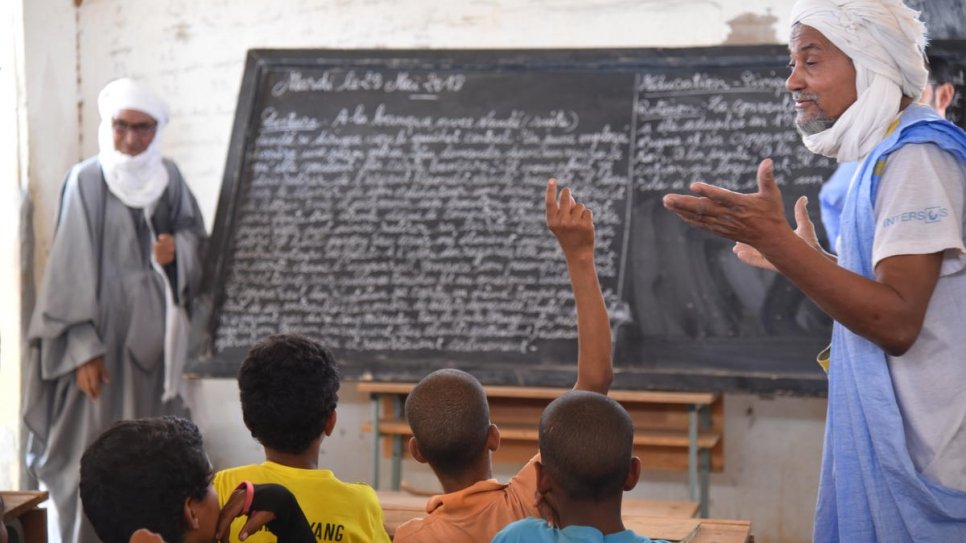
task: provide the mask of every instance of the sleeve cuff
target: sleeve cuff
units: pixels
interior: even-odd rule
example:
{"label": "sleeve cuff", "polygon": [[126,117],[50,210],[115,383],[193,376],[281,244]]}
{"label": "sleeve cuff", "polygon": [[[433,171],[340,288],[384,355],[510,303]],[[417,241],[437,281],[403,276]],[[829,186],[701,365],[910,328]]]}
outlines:
{"label": "sleeve cuff", "polygon": [[92,323],[86,323],[72,327],[66,332],[67,338],[67,346],[65,362],[75,369],[94,358],[105,355],[106,350],[99,337]]}

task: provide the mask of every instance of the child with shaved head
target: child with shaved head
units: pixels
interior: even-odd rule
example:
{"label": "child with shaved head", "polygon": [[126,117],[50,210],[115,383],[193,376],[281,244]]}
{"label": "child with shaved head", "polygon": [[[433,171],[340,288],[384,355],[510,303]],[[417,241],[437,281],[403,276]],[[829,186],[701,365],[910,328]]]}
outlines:
{"label": "child with shaved head", "polygon": [[[507,524],[526,517],[538,516],[536,466],[539,455],[530,460],[509,483],[500,483],[492,478],[491,453],[500,446],[499,428],[490,423],[488,403],[482,386],[473,376],[459,370],[443,369],[428,375],[413,390],[407,399],[405,413],[414,435],[409,444],[411,454],[418,461],[428,463],[440,481],[445,494],[433,496],[427,504],[427,517],[408,521],[397,529],[394,539],[395,543],[455,543],[488,541]],[[577,382],[574,388],[607,394],[613,375],[611,360],[611,330],[594,263],[594,229],[591,211],[575,202],[568,188],[563,188],[558,199],[556,181],[549,180],[545,197],[548,228],[554,233],[564,253],[576,303],[578,336]]]}
{"label": "child with shaved head", "polygon": [[539,446],[541,457],[536,463],[537,488],[550,523],[541,518],[529,518],[512,523],[497,534],[493,543],[534,542],[560,542],[649,543],[653,541],[625,529],[621,517],[622,493],[634,488],[639,478],[641,465],[639,458],[633,456],[633,427],[629,415],[617,402],[603,395],[584,391],[572,391],[551,402],[542,415],[539,428]]}

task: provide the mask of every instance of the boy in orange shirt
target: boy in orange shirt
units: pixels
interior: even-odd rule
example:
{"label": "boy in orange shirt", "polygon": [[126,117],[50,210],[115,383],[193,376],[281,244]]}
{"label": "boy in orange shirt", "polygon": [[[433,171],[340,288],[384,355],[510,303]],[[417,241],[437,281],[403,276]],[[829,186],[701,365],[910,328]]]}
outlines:
{"label": "boy in orange shirt", "polygon": [[[394,536],[394,543],[473,543],[488,541],[507,524],[526,517],[539,516],[535,465],[539,455],[530,460],[509,483],[503,484],[493,479],[490,453],[498,448],[500,442],[499,429],[490,423],[487,399],[480,383],[472,376],[459,370],[443,369],[428,375],[411,392],[406,403],[406,416],[414,435],[409,444],[411,455],[418,461],[428,463],[439,479],[445,493],[431,498],[427,504],[427,517],[409,521],[399,527]],[[606,394],[613,377],[611,358],[611,330],[594,263],[594,229],[591,211],[574,201],[569,188],[563,188],[558,199],[556,180],[550,179],[546,192],[547,223],[564,252],[576,303],[578,334],[578,375],[574,390],[586,390]]]}

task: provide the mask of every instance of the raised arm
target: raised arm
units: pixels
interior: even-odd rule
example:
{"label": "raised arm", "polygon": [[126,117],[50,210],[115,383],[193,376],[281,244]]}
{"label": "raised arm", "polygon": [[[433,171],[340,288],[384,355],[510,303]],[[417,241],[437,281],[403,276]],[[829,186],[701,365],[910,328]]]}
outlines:
{"label": "raised arm", "polygon": [[613,378],[611,336],[610,324],[598,279],[594,260],[595,234],[592,212],[583,205],[576,203],[569,188],[563,188],[558,197],[556,179],[549,179],[546,191],[546,218],[548,227],[554,234],[564,253],[576,304],[578,334],[578,375],[574,389],[592,391],[607,394]]}

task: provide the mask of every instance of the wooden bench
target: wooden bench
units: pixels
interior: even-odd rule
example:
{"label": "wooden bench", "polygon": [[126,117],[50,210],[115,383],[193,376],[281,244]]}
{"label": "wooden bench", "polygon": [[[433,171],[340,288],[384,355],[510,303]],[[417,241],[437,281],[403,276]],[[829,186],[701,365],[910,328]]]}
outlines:
{"label": "wooden bench", "polygon": [[[697,512],[697,503],[690,501],[656,500],[625,498],[622,503],[622,513],[631,516],[693,518]],[[418,514],[410,518],[417,518],[426,515],[426,504],[430,497],[416,495],[403,491],[389,491],[379,490],[377,495],[384,511],[410,511]]]}
{"label": "wooden bench", "polygon": [[1,520],[8,526],[10,543],[47,543],[47,521],[46,510],[37,506],[48,498],[48,493],[44,491],[0,491],[0,498],[4,500],[5,512]]}
{"label": "wooden bench", "polygon": [[[708,473],[723,470],[723,403],[720,395],[716,393],[633,391],[614,390],[608,395],[622,404],[631,416],[635,427],[634,446],[645,470],[687,470],[689,474],[690,499],[698,504],[700,516],[708,517]],[[491,419],[501,430],[501,447],[494,454],[494,461],[524,462],[536,453],[537,431],[540,414],[548,403],[570,389],[497,386],[485,386],[485,390],[490,404]],[[413,383],[358,382],[357,387],[360,392],[368,393],[372,401],[372,420],[363,425],[363,430],[372,432],[374,441],[373,472],[373,486],[379,487],[379,449],[391,460],[391,488],[398,491],[401,480],[401,460],[408,454],[405,442],[412,433],[402,414],[405,398],[414,387]]]}
{"label": "wooden bench", "polygon": [[[698,519],[693,518],[698,505],[689,501],[675,501],[632,499],[624,499],[622,505],[622,514],[626,528],[652,538],[673,541],[687,540],[691,543],[745,543],[750,541],[750,522],[744,521]],[[428,498],[397,491],[376,491],[384,512],[384,523],[388,534],[393,537],[398,526],[409,520],[427,515],[425,508]]]}

